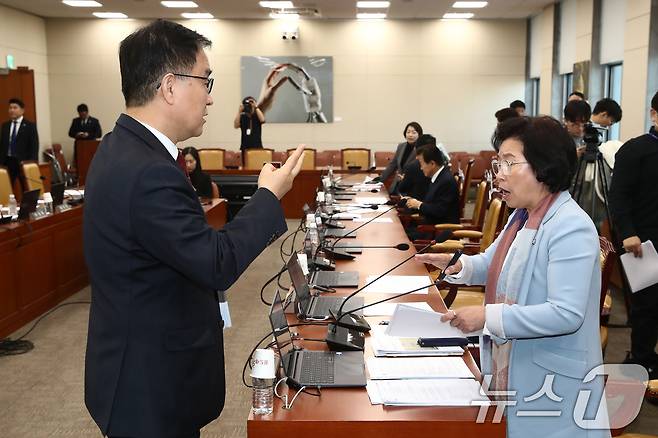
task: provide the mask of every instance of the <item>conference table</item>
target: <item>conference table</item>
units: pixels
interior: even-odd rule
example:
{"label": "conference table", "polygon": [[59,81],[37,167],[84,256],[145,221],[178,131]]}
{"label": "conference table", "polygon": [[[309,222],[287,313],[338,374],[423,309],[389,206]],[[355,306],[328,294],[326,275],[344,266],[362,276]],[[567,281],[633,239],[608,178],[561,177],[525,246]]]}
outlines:
{"label": "conference table", "polygon": [[[83,204],[39,219],[0,225],[0,338],[3,338],[80,290],[90,283],[84,259],[82,238]],[[215,229],[221,228],[226,222],[227,209],[225,200],[221,199],[202,200],[202,204],[208,223]]]}
{"label": "conference table", "polygon": [[[506,432],[505,419],[499,422],[493,421],[495,406],[489,407],[485,421],[481,423],[476,423],[479,407],[396,407],[371,404],[365,388],[322,388],[320,398],[301,393],[290,410],[284,409],[281,400],[275,397],[273,414],[263,416],[250,413],[247,422],[248,438],[272,438],[296,436],[331,437],[346,436],[364,438],[434,436],[439,433],[457,437],[504,437]],[[336,271],[359,271],[359,287],[364,285],[368,276],[380,274],[417,252],[412,246],[406,252],[393,249],[364,248],[362,253],[353,260],[336,262]],[[394,246],[400,243],[410,243],[398,218],[395,208],[381,217],[390,218],[392,222],[372,222],[358,229],[356,239],[343,239],[340,243],[368,245]],[[413,294],[394,300],[398,302],[427,301],[434,310],[445,313],[446,308],[438,290],[432,287],[427,295]],[[389,274],[392,275],[428,276],[428,285],[431,280],[424,265],[412,259]],[[325,326],[302,326],[294,328],[302,338],[313,339],[324,338],[327,330]],[[480,373],[471,354],[465,350],[463,360],[476,377],[480,378]],[[299,341],[298,345],[315,350],[328,350],[325,343]],[[392,296],[368,292],[363,299],[367,303]],[[356,202],[360,198],[386,195],[384,191],[378,194],[368,192],[356,194]],[[378,324],[389,317],[367,317],[371,326]],[[362,181],[364,175],[350,175],[343,180],[350,182]],[[365,358],[373,356],[368,336],[366,337]],[[356,289],[339,288],[336,295],[346,295]],[[345,221],[346,229],[351,229],[362,224]],[[294,315],[289,315],[289,323],[298,322]],[[378,214],[374,212],[363,216],[367,218]],[[287,389],[289,398],[296,392]]]}

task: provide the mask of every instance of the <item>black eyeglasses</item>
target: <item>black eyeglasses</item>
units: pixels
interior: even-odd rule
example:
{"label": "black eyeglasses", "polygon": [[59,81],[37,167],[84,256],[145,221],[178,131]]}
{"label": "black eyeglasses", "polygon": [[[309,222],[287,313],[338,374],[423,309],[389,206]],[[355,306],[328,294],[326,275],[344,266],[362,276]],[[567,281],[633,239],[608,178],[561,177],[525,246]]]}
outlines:
{"label": "black eyeglasses", "polygon": [[[194,78],[203,80],[207,81],[206,86],[208,94],[210,94],[212,90],[214,81],[214,78],[193,75],[174,73],[170,73],[176,76],[191,78]],[[160,88],[160,83],[156,86],[156,90]]]}

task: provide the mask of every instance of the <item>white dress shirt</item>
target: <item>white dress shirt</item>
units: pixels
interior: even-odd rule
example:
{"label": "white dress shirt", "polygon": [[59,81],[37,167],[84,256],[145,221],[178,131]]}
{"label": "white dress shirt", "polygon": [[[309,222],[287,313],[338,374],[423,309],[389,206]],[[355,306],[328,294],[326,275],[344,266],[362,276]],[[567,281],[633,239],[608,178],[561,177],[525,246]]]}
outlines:
{"label": "white dress shirt", "polygon": [[179,151],[174,143],[165,135],[156,129],[145,123],[131,116],[135,120],[141,124],[146,128],[159,140],[169,153],[176,162],[177,160]]}

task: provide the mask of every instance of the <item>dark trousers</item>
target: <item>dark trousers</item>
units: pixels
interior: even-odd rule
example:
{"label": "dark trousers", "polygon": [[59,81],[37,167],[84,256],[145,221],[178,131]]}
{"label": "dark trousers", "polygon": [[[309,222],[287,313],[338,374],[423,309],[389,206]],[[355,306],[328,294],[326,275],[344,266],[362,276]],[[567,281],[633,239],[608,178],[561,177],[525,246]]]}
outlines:
{"label": "dark trousers", "polygon": [[[179,437],[177,438],[199,438],[200,436],[200,431],[197,431],[193,433],[188,435],[182,435]],[[109,438],[138,438],[136,437],[128,437],[110,436],[106,437]]]}
{"label": "dark trousers", "polygon": [[11,156],[7,156],[5,159],[4,166],[6,166],[9,173],[10,179],[12,186],[14,182],[18,177],[20,172],[20,164],[19,160],[15,157]]}
{"label": "dark trousers", "polygon": [[658,367],[658,356],[654,350],[658,341],[658,283],[631,295],[631,354],[633,362],[640,364],[646,367],[654,368]]}

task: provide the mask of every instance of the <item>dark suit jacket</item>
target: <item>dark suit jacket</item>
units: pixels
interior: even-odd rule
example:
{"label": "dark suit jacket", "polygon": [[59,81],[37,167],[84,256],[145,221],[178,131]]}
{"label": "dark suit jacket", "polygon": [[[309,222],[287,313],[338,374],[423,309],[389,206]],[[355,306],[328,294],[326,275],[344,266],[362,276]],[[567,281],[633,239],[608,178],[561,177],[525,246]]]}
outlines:
{"label": "dark suit jacket", "polygon": [[459,197],[457,184],[448,167],[446,166],[440,172],[435,182],[430,184],[429,188],[426,195],[422,200],[420,211],[427,223],[437,224],[440,223],[459,223]]}
{"label": "dark suit jacket", "polygon": [[[35,124],[24,118],[23,119],[17,133],[15,149],[15,156],[18,161],[38,160],[39,142],[37,129]],[[1,129],[0,150],[0,164],[4,163],[9,151],[10,130],[12,122],[8,121],[3,124]]]}
{"label": "dark suit jacket", "polygon": [[196,431],[219,416],[223,407],[225,386],[222,326],[215,291],[228,289],[267,245],[286,230],[282,208],[276,197],[266,189],[259,189],[234,219],[218,232],[208,225],[194,188],[162,144],[139,122],[124,114],[120,116],[113,131],[105,136],[92,161],[86,183],[83,235],[85,259],[89,270],[92,294],[85,368],[85,404],[104,434],[145,438],[176,437]]}
{"label": "dark suit jacket", "polygon": [[403,180],[399,182],[398,189],[400,194],[412,197],[416,199],[422,200],[427,193],[430,183],[430,179],[425,176],[422,171],[418,160],[414,158],[414,160],[412,161],[403,168],[403,172],[404,176]]}
{"label": "dark suit jacket", "polygon": [[79,117],[73,119],[70,127],[68,135],[72,138],[76,138],[75,135],[80,132],[85,132],[89,134],[89,135],[86,139],[90,140],[97,139],[102,137],[102,132],[99,120],[93,117],[88,117],[87,121],[83,127],[82,123],[82,119]]}
{"label": "dark suit jacket", "polygon": [[412,148],[406,159],[404,163],[402,161],[402,157],[406,147],[408,146],[406,140],[398,145],[394,156],[380,176],[380,181],[386,181],[396,170],[402,172],[405,166],[409,164],[414,161],[415,157],[415,148]]}

